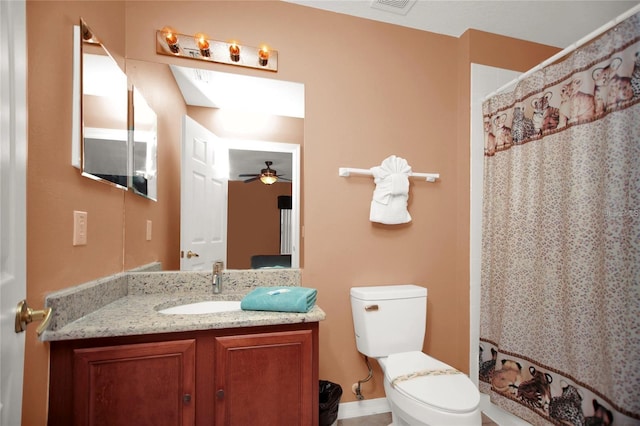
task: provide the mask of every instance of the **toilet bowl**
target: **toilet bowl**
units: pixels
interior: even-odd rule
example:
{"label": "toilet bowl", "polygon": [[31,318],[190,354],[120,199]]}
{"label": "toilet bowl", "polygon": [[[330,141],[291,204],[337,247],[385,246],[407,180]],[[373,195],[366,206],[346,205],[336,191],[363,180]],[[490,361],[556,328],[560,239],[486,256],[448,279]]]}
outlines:
{"label": "toilet bowl", "polygon": [[384,387],[386,396],[392,411],[393,426],[405,425],[416,426],[430,425],[435,426],[474,426],[482,424],[481,413],[479,408],[480,396],[478,390],[467,376],[442,362],[421,352],[404,352],[377,359],[384,373]]}
{"label": "toilet bowl", "polygon": [[392,285],[385,286],[353,287],[350,293],[356,343],[359,352],[378,361],[384,373],[384,386],[386,397],[392,412],[393,426],[481,426],[480,392],[467,376],[441,361],[421,352],[426,328],[426,313],[427,289],[416,285]]}

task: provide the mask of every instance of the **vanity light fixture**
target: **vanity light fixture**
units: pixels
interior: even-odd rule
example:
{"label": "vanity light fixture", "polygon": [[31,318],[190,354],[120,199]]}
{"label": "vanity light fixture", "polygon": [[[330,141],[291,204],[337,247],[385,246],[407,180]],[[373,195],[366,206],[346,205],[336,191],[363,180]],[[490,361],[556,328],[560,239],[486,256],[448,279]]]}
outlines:
{"label": "vanity light fixture", "polygon": [[173,29],[169,27],[162,28],[162,34],[164,38],[164,42],[165,42],[170,52],[175,55],[180,53],[180,47],[178,43],[178,37],[176,33]]}
{"label": "vanity light fixture", "polygon": [[231,61],[236,62],[240,61],[240,48],[236,42],[231,42],[230,46],[229,47],[229,52]]}
{"label": "vanity light fixture", "polygon": [[258,51],[258,55],[259,63],[263,67],[268,65],[269,58],[270,54],[269,49],[265,46],[264,46]]}
{"label": "vanity light fixture", "polygon": [[166,27],[156,32],[156,53],[161,54],[218,63],[228,64],[277,72],[278,66],[278,52],[266,46],[254,47],[241,45],[234,41],[219,41],[210,39],[202,32],[191,36],[179,33],[170,27]]}
{"label": "vanity light fixture", "polygon": [[197,45],[201,55],[204,57],[210,57],[210,45],[206,35],[202,33],[199,33],[195,35],[194,39]]}
{"label": "vanity light fixture", "polygon": [[83,20],[81,22],[82,41],[85,43],[100,45],[100,41],[97,38],[93,33],[91,29],[87,26]]}

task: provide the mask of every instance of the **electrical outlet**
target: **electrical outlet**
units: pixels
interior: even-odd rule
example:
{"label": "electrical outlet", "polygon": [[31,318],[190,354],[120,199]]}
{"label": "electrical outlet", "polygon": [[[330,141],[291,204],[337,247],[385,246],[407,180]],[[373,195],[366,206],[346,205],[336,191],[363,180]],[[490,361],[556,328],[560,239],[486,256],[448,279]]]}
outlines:
{"label": "electrical outlet", "polygon": [[152,239],[152,222],[151,220],[147,220],[146,225],[146,240],[149,241]]}
{"label": "electrical outlet", "polygon": [[73,239],[73,246],[86,245],[87,243],[87,212],[79,211],[73,211],[74,216]]}

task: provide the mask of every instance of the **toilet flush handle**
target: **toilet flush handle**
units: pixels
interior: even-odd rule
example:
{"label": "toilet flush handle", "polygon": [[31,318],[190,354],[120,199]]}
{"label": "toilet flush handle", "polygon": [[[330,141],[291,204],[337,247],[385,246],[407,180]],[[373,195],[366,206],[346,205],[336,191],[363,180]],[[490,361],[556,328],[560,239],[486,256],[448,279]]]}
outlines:
{"label": "toilet flush handle", "polygon": [[369,312],[373,311],[377,311],[379,310],[379,306],[376,304],[374,305],[369,305],[365,306],[365,311]]}

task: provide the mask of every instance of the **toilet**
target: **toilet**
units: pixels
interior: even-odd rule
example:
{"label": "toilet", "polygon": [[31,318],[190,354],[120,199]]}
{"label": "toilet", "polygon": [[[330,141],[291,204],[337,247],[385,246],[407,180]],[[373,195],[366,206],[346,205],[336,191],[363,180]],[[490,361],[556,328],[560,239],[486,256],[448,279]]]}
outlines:
{"label": "toilet", "polygon": [[394,426],[406,425],[415,426],[427,425],[438,426],[454,425],[458,426],[481,425],[480,392],[467,376],[448,365],[422,352],[426,323],[427,289],[416,285],[390,285],[386,286],[352,287],[350,292],[354,329],[358,351],[364,355],[376,359],[384,373],[384,388],[391,411]]}

